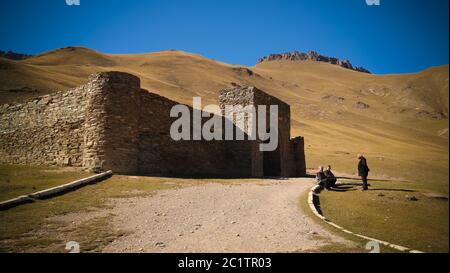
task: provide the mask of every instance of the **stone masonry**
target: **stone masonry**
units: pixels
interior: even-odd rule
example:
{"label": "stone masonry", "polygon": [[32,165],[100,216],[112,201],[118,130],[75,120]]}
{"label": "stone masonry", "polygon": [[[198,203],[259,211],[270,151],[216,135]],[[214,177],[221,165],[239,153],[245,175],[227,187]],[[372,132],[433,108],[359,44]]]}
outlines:
{"label": "stone masonry", "polygon": [[[293,177],[305,176],[306,172],[306,167],[303,142],[303,138],[299,137],[295,139],[291,139],[290,133],[291,129],[290,124],[290,106],[277,98],[269,95],[260,90],[255,87],[237,87],[229,89],[221,90],[219,97],[219,102],[222,109],[227,105],[240,105],[242,106],[253,105],[256,109],[258,105],[265,105],[267,109],[266,116],[266,128],[269,128],[269,105],[278,105],[278,147],[275,151],[267,152],[259,152],[259,141],[254,141],[250,145],[251,147],[253,172],[254,176],[270,176]],[[248,133],[249,128],[240,128]]]}
{"label": "stone masonry", "polygon": [[[222,90],[219,97],[220,105],[279,105],[279,146],[275,152],[260,152],[258,140],[228,141],[217,140],[175,141],[170,137],[170,125],[177,119],[169,117],[171,108],[179,103],[141,89],[140,79],[130,74],[119,72],[104,72],[91,75],[87,84],[76,88],[36,98],[20,104],[0,106],[0,164],[56,165],[81,167],[90,171],[112,170],[120,174],[202,177],[221,177],[304,176],[306,172],[303,138],[290,139],[290,107],[283,102],[253,87],[244,87]],[[234,130],[246,130],[246,128],[238,128],[232,121],[220,116],[223,122],[233,123]],[[192,116],[194,109],[189,107]]]}

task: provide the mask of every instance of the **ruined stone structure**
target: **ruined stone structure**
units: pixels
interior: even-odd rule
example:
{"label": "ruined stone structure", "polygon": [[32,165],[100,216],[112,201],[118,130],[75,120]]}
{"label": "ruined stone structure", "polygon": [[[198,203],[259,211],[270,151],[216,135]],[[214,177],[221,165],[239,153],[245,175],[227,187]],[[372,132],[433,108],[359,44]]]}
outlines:
{"label": "ruined stone structure", "polygon": [[[279,105],[279,146],[275,152],[260,152],[258,140],[229,141],[207,140],[185,141],[175,141],[170,136],[170,126],[177,119],[170,117],[170,109],[179,103],[141,89],[139,78],[129,74],[120,72],[106,72],[91,75],[87,84],[67,91],[59,92],[37,98],[20,104],[0,106],[0,164],[17,164],[74,166],[93,171],[112,170],[116,173],[128,174],[173,176],[246,177],[279,176],[302,176],[306,174],[303,138],[290,139],[290,107],[283,102],[255,88],[235,88],[221,91],[219,99],[220,105]],[[246,130],[231,124],[235,130]],[[232,122],[224,117],[219,117],[225,122]],[[195,110],[190,107],[191,117]]]}
{"label": "ruined stone structure", "polygon": [[[291,139],[290,133],[291,129],[290,106],[277,98],[273,97],[254,87],[237,87],[231,89],[221,90],[219,97],[219,102],[222,109],[227,105],[239,105],[243,106],[252,105],[256,107],[259,105],[263,105],[267,106],[266,119],[266,128],[269,128],[269,105],[278,105],[278,147],[275,151],[267,152],[259,152],[259,140],[246,144],[251,146],[253,176],[270,176],[293,177],[305,175],[306,173],[304,149],[303,144],[303,138]],[[239,128],[247,133],[249,128]],[[228,117],[230,120],[234,117]]]}

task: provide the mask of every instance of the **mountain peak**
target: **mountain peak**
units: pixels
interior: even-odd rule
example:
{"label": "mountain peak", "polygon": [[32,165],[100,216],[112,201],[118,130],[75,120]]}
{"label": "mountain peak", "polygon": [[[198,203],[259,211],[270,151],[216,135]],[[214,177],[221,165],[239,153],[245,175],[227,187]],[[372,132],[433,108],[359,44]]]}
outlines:
{"label": "mountain peak", "polygon": [[271,54],[260,59],[259,59],[258,63],[270,61],[280,60],[299,61],[304,61],[308,60],[313,61],[324,62],[340,66],[344,68],[356,71],[370,74],[371,72],[363,67],[353,66],[349,60],[341,60],[334,57],[330,57],[322,55],[315,51],[310,51],[306,53],[297,51],[291,51],[291,52],[275,54]]}
{"label": "mountain peak", "polygon": [[1,51],[0,49],[0,57],[12,60],[23,60],[32,57],[32,55],[27,54],[23,54],[10,51]]}

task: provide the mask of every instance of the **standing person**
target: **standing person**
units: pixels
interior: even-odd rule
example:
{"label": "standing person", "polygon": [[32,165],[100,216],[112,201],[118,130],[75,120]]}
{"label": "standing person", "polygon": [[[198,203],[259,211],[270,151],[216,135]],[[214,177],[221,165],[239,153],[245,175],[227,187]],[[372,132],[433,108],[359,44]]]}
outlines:
{"label": "standing person", "polygon": [[332,169],[330,164],[328,166],[324,172],[324,173],[327,178],[328,185],[330,188],[334,188],[336,184],[337,180],[331,169]]}
{"label": "standing person", "polygon": [[366,158],[361,154],[359,154],[358,157],[359,161],[358,166],[358,174],[362,179],[363,185],[362,190],[364,191],[368,190],[368,180],[367,182],[368,175],[370,171],[369,167],[368,167]]}

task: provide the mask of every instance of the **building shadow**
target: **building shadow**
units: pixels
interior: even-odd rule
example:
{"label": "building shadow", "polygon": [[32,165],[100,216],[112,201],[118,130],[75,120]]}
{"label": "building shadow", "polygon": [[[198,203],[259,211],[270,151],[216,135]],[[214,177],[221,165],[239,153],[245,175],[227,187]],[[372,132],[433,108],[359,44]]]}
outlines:
{"label": "building shadow", "polygon": [[[332,188],[332,191],[340,192],[344,192],[355,191],[359,189],[356,187],[362,187],[362,183],[343,183],[341,184],[336,184],[336,188]],[[368,186],[369,186],[369,191],[384,191],[401,192],[405,192],[412,193],[419,192],[416,190],[398,188],[379,188],[371,189],[370,187],[372,186],[369,182]]]}
{"label": "building shadow", "polygon": [[418,192],[417,190],[403,189],[396,189],[382,188],[378,188],[376,189],[372,189],[372,191],[386,191],[403,192],[408,192],[413,193]]}
{"label": "building shadow", "polygon": [[308,175],[304,176],[294,177],[267,176],[253,177],[255,176],[246,176],[224,175],[208,175],[194,174],[190,175],[170,174],[148,174],[142,173],[140,174],[125,174],[126,176],[130,176],[146,178],[161,178],[184,179],[193,179],[206,180],[210,179],[212,180],[216,179],[227,180],[248,179],[269,180],[281,180],[286,181],[293,178],[314,178],[315,176]]}
{"label": "building shadow", "polygon": [[339,192],[343,192],[356,191],[357,189],[356,187],[352,186],[339,186],[339,185],[331,189],[331,191]]}
{"label": "building shadow", "polygon": [[[391,179],[373,178],[368,178],[368,181],[373,181],[390,182],[394,182],[392,181],[399,182],[409,182],[405,180],[395,179]],[[340,176],[339,176],[336,176],[337,179],[343,179],[347,180],[358,181],[362,179],[359,177]]]}

